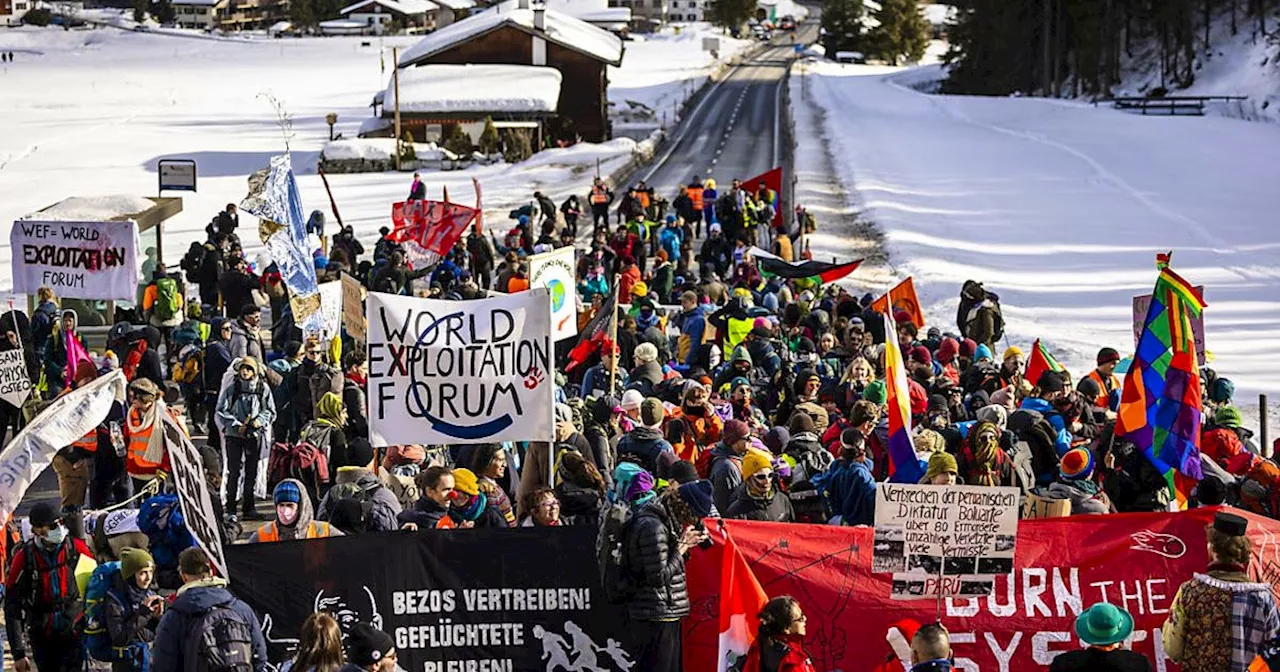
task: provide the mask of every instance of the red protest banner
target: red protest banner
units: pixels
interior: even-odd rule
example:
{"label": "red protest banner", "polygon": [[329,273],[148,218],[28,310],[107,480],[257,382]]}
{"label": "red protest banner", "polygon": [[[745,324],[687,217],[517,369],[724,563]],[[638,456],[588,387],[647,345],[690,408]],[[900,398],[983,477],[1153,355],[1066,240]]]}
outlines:
{"label": "red protest banner", "polygon": [[[1013,574],[997,578],[992,596],[943,599],[941,618],[951,633],[958,670],[1045,670],[1057,654],[1081,646],[1074,633],[1075,616],[1091,604],[1105,600],[1129,610],[1136,621],[1130,647],[1154,660],[1156,670],[1178,670],[1178,666],[1165,658],[1159,632],[1180,584],[1206,568],[1205,530],[1216,509],[1198,509],[1180,513],[1124,514],[1020,521]],[[878,670],[893,654],[885,635],[907,619],[921,625],[936,620],[936,600],[890,600],[891,574],[871,574],[873,529],[726,520],[735,543],[769,596],[789,594],[801,602],[809,621],[805,644],[818,670]],[[721,546],[704,551],[695,550],[688,564],[688,583],[693,609],[685,624],[685,668],[691,672],[716,672]],[[1271,582],[1280,595],[1280,522],[1233,510],[1247,517],[1255,555],[1250,570],[1255,580]]]}
{"label": "red protest banner", "polygon": [[481,214],[480,185],[473,177],[472,181],[476,194],[476,207],[471,207],[449,202],[447,187],[444,191],[443,201],[427,200],[411,200],[392,204],[392,219],[395,226],[391,236],[392,240],[402,243],[413,241],[426,250],[444,256],[449,254],[467,228],[474,222],[479,226]]}

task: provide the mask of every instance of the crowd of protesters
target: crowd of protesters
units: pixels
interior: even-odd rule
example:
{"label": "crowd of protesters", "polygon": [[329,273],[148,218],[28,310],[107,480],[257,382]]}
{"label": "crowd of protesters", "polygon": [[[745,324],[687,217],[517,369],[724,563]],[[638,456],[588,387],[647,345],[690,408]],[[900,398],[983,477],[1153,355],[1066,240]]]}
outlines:
{"label": "crowd of protesters", "polygon": [[[118,669],[192,669],[187,638],[215,613],[256,633],[235,643],[258,671],[265,660],[259,623],[211,571],[209,560],[180,533],[183,519],[164,481],[172,469],[162,426],[171,421],[208,440],[195,442],[227,543],[459,528],[593,526],[616,545],[620,594],[642,645],[637,670],[681,670],[681,620],[690,613],[683,558],[709,538],[701,523],[706,517],[851,526],[873,524],[876,484],[890,479],[885,348],[891,338],[906,359],[912,435],[922,483],[1017,487],[1024,495],[1069,502],[1071,516],[1169,509],[1168,483],[1114,427],[1119,400],[1118,351],[1103,346],[1090,372],[1049,371],[1027,381],[1025,350],[1004,340],[999,298],[976,281],[964,283],[956,324],[922,327],[911,313],[884,315],[843,286],[762,275],[750,250],[765,236],[784,261],[805,258],[800,240],[816,226],[803,208],[779,218],[776,192],[735,182],[720,195],[713,180],[692,181],[667,205],[642,183],[624,194],[615,231],[608,228],[613,193],[598,180],[584,200],[573,196],[559,206],[539,192],[500,239],[475,228],[443,259],[413,268],[413,249],[384,227],[369,254],[348,226],[317,247],[313,261],[321,282],[352,274],[370,291],[463,300],[528,289],[527,255],[575,244],[582,327],[616,304],[617,335],[583,360],[559,351],[555,442],[374,447],[369,443],[365,354],[347,334],[323,339],[296,326],[287,288],[270,258],[246,259],[238,237],[239,216],[229,204],[173,273],[157,261],[134,310],[119,310],[100,353],[85,348],[75,313],[44,289],[30,318],[17,310],[0,317],[1,349],[22,348],[38,393],[25,409],[6,408],[4,429],[18,430],[41,405],[110,371],[123,369],[130,395],[94,431],[58,452],[54,462],[61,502],[31,509],[30,540],[15,545],[6,576],[6,626],[19,669],[79,669],[84,647],[71,644],[102,615]],[[1165,632],[1164,650],[1190,670],[1242,670],[1280,630],[1270,592],[1264,600],[1239,566],[1249,558],[1242,518],[1220,515],[1208,538],[1214,565],[1180,592]],[[1275,517],[1280,470],[1259,451],[1233,403],[1232,382],[1205,370],[1204,478],[1194,491],[1192,505],[1230,504]],[[329,616],[317,614],[305,624],[295,669],[395,670],[394,648],[386,634],[362,626],[343,647]],[[805,670],[803,609],[795,600],[777,598],[766,607],[748,670]],[[1052,669],[1148,669],[1116,650],[1127,614],[1105,603],[1081,613],[1080,638],[1092,648],[1060,658]],[[71,574],[80,554],[120,561],[99,609],[81,606]],[[914,634],[909,662],[922,671],[951,669],[946,629],[930,625]],[[136,507],[139,524],[128,548],[96,532],[87,508]],[[1221,626],[1223,618],[1248,618],[1245,634]],[[324,237],[324,216],[314,212],[307,229]],[[154,588],[179,591],[171,604],[155,600]],[[593,230],[578,230],[589,208]]]}

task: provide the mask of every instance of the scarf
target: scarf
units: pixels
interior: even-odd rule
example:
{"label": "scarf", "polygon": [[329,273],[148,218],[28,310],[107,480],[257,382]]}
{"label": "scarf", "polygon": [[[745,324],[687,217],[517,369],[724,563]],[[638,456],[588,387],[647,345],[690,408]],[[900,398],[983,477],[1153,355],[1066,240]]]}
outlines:
{"label": "scarf", "polygon": [[997,485],[997,479],[995,469],[999,447],[998,430],[994,424],[989,422],[981,422],[974,426],[971,435],[971,447],[975,458],[974,473],[977,481],[972,485],[979,485],[990,486]]}
{"label": "scarf", "polygon": [[357,374],[353,372],[348,372],[345,377],[355,383],[362,388],[366,387],[367,383],[366,377]]}
{"label": "scarf", "polygon": [[139,413],[140,417],[138,423],[134,422],[135,413],[132,407],[126,415],[126,424],[130,433],[140,433],[148,428],[153,428],[149,437],[146,451],[143,458],[145,461],[158,464],[163,460],[165,447],[163,425],[163,419],[167,417],[167,410],[162,399],[158,397],[147,412]]}
{"label": "scarf", "polygon": [[746,486],[748,496],[755,500],[767,502],[773,499],[773,493],[772,478],[764,487],[762,491],[754,479],[746,479]]}
{"label": "scarf", "polygon": [[178,590],[177,596],[181,596],[185,592],[191,589],[206,588],[225,588],[230,584],[227,579],[216,577],[210,577],[187,583]]}
{"label": "scarf", "polygon": [[343,424],[342,418],[343,408],[343,399],[333,392],[327,392],[322,397],[316,407],[317,415],[317,422],[334,427],[341,427]]}
{"label": "scarf", "polygon": [[474,496],[467,505],[457,510],[466,521],[476,521],[487,507],[487,498],[483,491]]}

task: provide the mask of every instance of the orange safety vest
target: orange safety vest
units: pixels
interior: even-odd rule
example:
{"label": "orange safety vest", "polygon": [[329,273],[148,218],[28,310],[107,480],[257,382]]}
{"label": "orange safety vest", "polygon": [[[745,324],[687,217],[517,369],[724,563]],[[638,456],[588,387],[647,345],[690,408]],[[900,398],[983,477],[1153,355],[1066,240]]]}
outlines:
{"label": "orange safety vest", "polygon": [[687,188],[687,193],[692,202],[694,210],[699,212],[704,209],[703,196],[704,188],[700,186],[691,186]]}
{"label": "orange safety vest", "polygon": [[1101,390],[1099,395],[1093,401],[1095,406],[1101,408],[1108,408],[1110,400],[1110,392],[1120,387],[1119,379],[1113,374],[1108,377],[1110,379],[1104,379],[1096,369],[1090,372],[1088,377],[1096,382]]}
{"label": "orange safety vest", "polygon": [[590,198],[590,202],[594,205],[602,205],[608,203],[608,196],[607,191],[605,188],[598,186],[593,186]]}
{"label": "orange safety vest", "polygon": [[[302,538],[305,539],[312,539],[332,536],[330,525],[322,521],[312,521],[308,526],[306,533]],[[257,533],[258,541],[262,543],[276,542],[280,540],[278,528],[275,522],[269,522],[259,529]]]}
{"label": "orange safety vest", "polygon": [[82,437],[71,444],[74,447],[90,453],[96,452],[98,445],[98,432],[96,428],[87,433]]}
{"label": "orange safety vest", "polygon": [[640,203],[642,207],[647,210],[650,206],[650,199],[649,195],[647,191],[636,191],[635,193],[637,199]]}
{"label": "orange safety vest", "polygon": [[[141,476],[154,475],[163,464],[145,461],[145,455],[154,425],[130,434],[126,458],[126,472],[133,476]],[[141,421],[139,413],[136,409],[131,408],[129,412],[131,421],[136,424]]]}

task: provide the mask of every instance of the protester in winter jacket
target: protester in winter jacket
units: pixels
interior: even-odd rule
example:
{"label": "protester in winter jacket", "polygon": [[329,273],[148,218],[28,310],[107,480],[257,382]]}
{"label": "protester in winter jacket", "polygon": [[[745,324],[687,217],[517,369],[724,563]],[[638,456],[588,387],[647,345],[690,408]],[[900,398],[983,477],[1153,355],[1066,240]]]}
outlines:
{"label": "protester in winter jacket", "polygon": [[222,608],[230,610],[238,620],[244,624],[251,635],[252,658],[250,662],[253,672],[266,672],[268,668],[267,648],[262,626],[252,608],[230,593],[227,579],[217,577],[206,553],[198,547],[190,547],[179,555],[179,572],[184,583],[173,602],[159,622],[152,651],[151,672],[183,672],[198,668],[198,662],[186,660],[192,628],[199,619],[213,609]]}
{"label": "protester in winter jacket", "polygon": [[759,613],[759,625],[755,640],[747,654],[743,672],[817,672],[803,646],[807,620],[799,604],[793,597],[784,595],[771,599]]}
{"label": "protester in winter jacket", "polygon": [[[607,394],[613,394],[626,388],[629,382],[629,373],[622,365],[617,364],[615,369],[614,359],[618,354],[618,347],[602,348],[600,352],[601,362],[587,369],[583,377],[581,389],[581,396],[585,399],[591,397],[599,398]],[[612,391],[610,388],[611,377],[613,382]]]}
{"label": "protester in winter jacket", "polygon": [[60,320],[54,322],[44,350],[43,362],[45,379],[48,387],[47,398],[52,399],[70,384],[67,373],[68,357],[85,350],[78,333],[78,316],[75,310],[68,309],[62,311]]}
{"label": "protester in winter jacket", "polygon": [[451,503],[450,515],[460,526],[484,528],[504,528],[509,527],[503,515],[496,505],[480,487],[479,479],[470,469],[460,468],[452,471],[455,481],[455,496]]}
{"label": "protester in winter jacket", "polygon": [[561,518],[561,504],[557,498],[554,490],[546,486],[542,486],[531,491],[522,496],[520,502],[520,509],[525,512],[521,518],[520,527],[556,527],[566,524]]}
{"label": "protester in winter jacket", "polygon": [[[968,430],[968,434],[963,448],[957,456],[958,471],[967,485],[1000,486],[1014,486],[1019,485],[1015,475],[1012,460],[1001,446],[1001,430],[992,422],[975,422]],[[999,409],[1001,407],[987,407]]]}
{"label": "protester in winter jacket", "polygon": [[477,446],[472,458],[470,469],[478,478],[480,491],[484,493],[490,502],[500,513],[506,527],[514,527],[516,523],[514,508],[506,491],[501,484],[507,481],[508,458],[506,451],[500,443],[484,443]]}
{"label": "protester in winter jacket", "polygon": [[560,517],[565,525],[584,525],[594,527],[598,526],[600,509],[604,502],[607,489],[604,479],[594,464],[589,461],[580,454],[572,451],[566,451],[561,458],[557,473],[559,481],[554,490],[555,495],[560,504]]}
{"label": "protester in winter jacket", "polygon": [[312,444],[327,456],[331,474],[341,467],[351,465],[346,454],[348,444],[343,428],[346,424],[346,411],[341,398],[332,392],[327,392],[320,399],[317,405],[317,417],[301,429],[299,440]]}
{"label": "protester in winter jacket", "polygon": [[723,422],[709,402],[710,392],[706,387],[696,382],[686,382],[681,406],[673,411],[670,418],[667,422],[666,435],[679,459],[685,460],[696,464],[702,452],[715,444],[720,440]]}
{"label": "protester in winter jacket", "polygon": [[1094,514],[1103,514],[1112,512],[1112,506],[1108,495],[1093,478],[1095,466],[1093,454],[1086,448],[1078,448],[1069,451],[1062,456],[1059,471],[1059,478],[1043,490],[1036,491],[1041,495],[1051,499],[1066,499],[1071,501],[1071,515]]}
{"label": "protester in winter jacket", "polygon": [[1055,449],[1060,457],[1071,449],[1072,439],[1070,430],[1061,414],[1056,410],[1053,403],[1065,395],[1065,382],[1057,372],[1047,371],[1041,375],[1033,394],[1039,395],[1025,398],[1019,408],[1038,412],[1043,415],[1056,432],[1055,443]]}
{"label": "protester in winter jacket", "polygon": [[739,488],[724,517],[728,518],[776,522],[795,522],[795,514],[790,499],[776,487],[774,471],[771,458],[761,451],[752,449],[744,456],[742,464],[742,474],[745,482],[743,487]]}
{"label": "protester in winter jacket", "polygon": [[151,589],[155,573],[155,562],[147,551],[134,548],[127,548],[122,551],[119,573],[113,577],[113,584],[108,588],[103,607],[103,618],[113,649],[129,650],[130,662],[117,661],[112,663],[112,672],[145,672],[150,669],[150,646],[163,611],[165,600]]}
{"label": "protester in winter jacket", "polygon": [[354,350],[343,356],[344,375],[342,396],[344,408],[347,412],[347,423],[345,429],[348,438],[365,437],[369,436],[366,388],[368,370],[365,352],[361,350]]}
{"label": "protester in winter jacket", "polygon": [[1167,656],[1179,664],[1184,672],[1204,672],[1223,670],[1238,672],[1246,670],[1265,644],[1280,634],[1280,619],[1270,583],[1251,583],[1249,568],[1252,557],[1252,544],[1247,535],[1247,520],[1233,513],[1217,513],[1207,535],[1210,564],[1206,573],[1196,575],[1180,587],[1174,598],[1168,618],[1161,629],[1163,646]]}
{"label": "protester in winter jacket", "polygon": [[872,473],[873,463],[866,450],[865,437],[857,428],[847,428],[841,435],[841,457],[828,469],[827,484],[823,494],[826,506],[833,516],[839,517],[840,524],[845,526],[864,525],[873,525],[876,490],[877,486]]}
{"label": "protester in winter jacket", "polygon": [[[634,637],[641,647],[636,657],[636,669],[658,672],[674,672],[682,669],[681,620],[690,613],[685,567],[685,554],[707,538],[705,530],[698,530],[693,527],[712,511],[710,485],[702,481],[683,485],[659,498],[654,498],[639,507],[625,530],[623,545],[624,570],[635,579],[635,591],[625,605]],[[624,481],[615,474],[615,483]]]}
{"label": "protester in winter jacket", "polygon": [[348,465],[337,468],[333,486],[324,496],[316,512],[316,519],[329,522],[347,534],[378,531],[392,531],[400,528],[398,517],[402,510],[401,504],[393,492],[385,486],[373,470],[375,454],[367,439],[359,438],[348,442],[346,453]]}
{"label": "protester in winter jacket", "polygon": [[784,456],[792,467],[792,483],[812,480],[820,474],[824,473],[833,461],[832,454],[821,445],[812,417],[802,411],[797,411],[791,416],[788,426],[791,439],[784,449]]}
{"label": "protester in winter jacket", "polygon": [[326,522],[314,520],[311,500],[304,485],[296,479],[285,479],[276,486],[273,492],[273,499],[275,506],[275,517],[252,534],[248,543],[262,543],[298,539],[309,539],[334,536],[342,536],[342,532]]}
{"label": "protester in winter jacket", "polygon": [[450,505],[455,495],[456,482],[452,469],[441,466],[432,466],[420,473],[414,480],[422,497],[413,508],[403,510],[398,518],[403,529],[411,530],[442,529],[451,529],[459,527],[469,527],[474,524],[457,524],[450,515]]}
{"label": "protester in winter jacket", "polygon": [[53,289],[47,286],[40,286],[37,291],[37,305],[31,316],[30,323],[30,338],[37,357],[42,360],[50,343],[49,338],[53,331],[58,320],[58,299]]}
{"label": "protester in winter jacket", "polygon": [[248,262],[241,258],[228,261],[228,268],[218,278],[218,288],[222,298],[224,308],[228,316],[238,316],[245,307],[257,307],[252,293],[260,287],[260,282],[249,270]]}
{"label": "protester in winter jacket", "polygon": [[[79,637],[83,613],[74,575],[79,556],[94,557],[82,539],[70,535],[54,505],[42,502],[33,506],[28,516],[33,538],[18,547],[8,564],[5,580],[4,603],[6,633],[16,669],[24,672],[33,669],[41,671],[78,672],[83,667],[84,649]],[[27,641],[30,645],[31,660],[27,658]]]}
{"label": "protester in winter jacket", "polygon": [[659,472],[659,464],[673,462],[678,459],[671,444],[662,437],[661,429],[665,414],[661,401],[655,398],[647,398],[641,403],[639,411],[639,426],[626,433],[618,443],[616,450],[619,460],[629,456],[649,472],[655,474]]}
{"label": "protester in winter jacket", "polygon": [[717,510],[723,513],[728,511],[734,494],[743,484],[742,462],[751,446],[749,427],[744,422],[737,420],[729,420],[722,434],[722,440],[707,454],[709,466],[705,470],[713,488],[713,501]]}
{"label": "protester in winter jacket", "polygon": [[270,430],[275,418],[274,400],[270,390],[260,376],[258,360],[247,356],[238,360],[236,378],[220,395],[217,407],[218,422],[224,429],[228,471],[227,511],[235,513],[237,500],[236,485],[239,481],[242,467],[244,475],[241,501],[244,520],[262,520],[254,507],[253,489],[256,481],[263,436]]}

